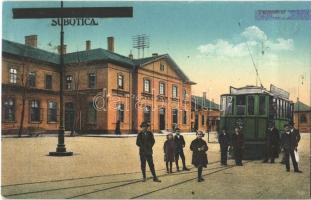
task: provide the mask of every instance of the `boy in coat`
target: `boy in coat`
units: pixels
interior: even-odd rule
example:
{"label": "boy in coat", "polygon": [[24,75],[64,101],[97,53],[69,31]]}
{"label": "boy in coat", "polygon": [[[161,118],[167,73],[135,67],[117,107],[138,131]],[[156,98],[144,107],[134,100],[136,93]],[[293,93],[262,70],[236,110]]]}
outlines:
{"label": "boy in coat", "polygon": [[203,177],[202,176],[203,167],[207,168],[208,161],[206,152],[208,149],[207,143],[201,138],[205,135],[204,134],[202,131],[198,131],[196,135],[197,135],[197,139],[193,140],[190,146],[191,151],[193,152],[192,159],[192,163],[197,169],[198,167],[198,182],[204,181]]}
{"label": "boy in coat", "polygon": [[179,167],[178,163],[179,157],[179,155],[182,161],[183,167],[184,172],[185,171],[189,171],[189,170],[186,166],[185,162],[185,158],[184,154],[183,149],[185,146],[185,141],[182,135],[180,135],[180,129],[178,128],[175,129],[176,135],[174,137],[175,147],[176,145],[175,158],[175,162],[177,170],[178,171],[179,171]]}
{"label": "boy in coat", "polygon": [[167,140],[165,141],[163,149],[164,149],[164,156],[166,164],[167,173],[172,173],[172,163],[174,162],[175,150],[175,144],[173,138],[173,134],[171,133],[170,132],[167,136]]}
{"label": "boy in coat", "polygon": [[153,181],[156,182],[161,182],[157,177],[155,171],[152,154],[153,154],[153,152],[152,148],[155,142],[153,134],[149,131],[148,132],[149,125],[150,124],[146,122],[142,122],[141,126],[142,130],[138,135],[137,137],[136,144],[139,148],[140,159],[141,163],[141,169],[143,177],[143,182],[147,181],[146,180],[146,161],[147,161],[151,172],[153,176]]}

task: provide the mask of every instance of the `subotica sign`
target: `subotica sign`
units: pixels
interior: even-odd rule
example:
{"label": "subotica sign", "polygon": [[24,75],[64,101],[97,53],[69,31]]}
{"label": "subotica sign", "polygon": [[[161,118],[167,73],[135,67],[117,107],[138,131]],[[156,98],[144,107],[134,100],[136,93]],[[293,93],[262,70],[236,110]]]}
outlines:
{"label": "subotica sign", "polygon": [[[93,18],[64,18],[63,21],[63,25],[66,26],[96,26],[98,25],[98,21],[97,21]],[[61,24],[61,19],[59,18],[57,19],[52,19],[51,24],[51,26],[60,26]]]}

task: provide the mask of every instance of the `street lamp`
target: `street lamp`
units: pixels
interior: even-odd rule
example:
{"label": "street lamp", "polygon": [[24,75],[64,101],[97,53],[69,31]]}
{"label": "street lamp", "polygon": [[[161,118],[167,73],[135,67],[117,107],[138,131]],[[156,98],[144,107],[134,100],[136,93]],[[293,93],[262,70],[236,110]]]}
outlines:
{"label": "street lamp", "polygon": [[101,18],[126,17],[133,17],[133,7],[87,7],[73,8],[75,7],[67,8],[63,8],[63,1],[61,1],[61,8],[13,8],[13,19],[40,19],[57,18],[62,20],[60,24],[61,28],[60,37],[60,92],[59,96],[60,98],[60,123],[58,133],[58,142],[57,147],[55,152],[49,152],[49,156],[70,156],[74,154],[71,152],[67,152],[66,150],[64,138],[64,114],[63,109],[64,93],[63,89],[64,77],[64,51],[63,53],[64,45],[64,18]]}
{"label": "street lamp", "polygon": [[298,78],[298,85],[297,100],[297,115],[298,113],[297,126],[297,127],[299,131],[300,121],[300,110],[299,95],[299,86],[302,85],[303,85],[304,76],[303,75],[299,75]]}

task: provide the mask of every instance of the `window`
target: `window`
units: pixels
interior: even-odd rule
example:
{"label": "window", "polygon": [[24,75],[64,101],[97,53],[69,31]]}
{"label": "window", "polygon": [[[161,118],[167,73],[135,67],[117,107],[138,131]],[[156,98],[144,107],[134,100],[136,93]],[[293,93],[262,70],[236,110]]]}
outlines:
{"label": "window", "polygon": [[4,121],[15,121],[15,100],[11,98],[7,98],[9,99],[5,99],[3,103],[3,115]]}
{"label": "window", "polygon": [[186,100],[187,96],[187,90],[185,88],[183,91],[183,99]]}
{"label": "window", "polygon": [[172,90],[172,96],[173,98],[177,98],[178,94],[178,87],[175,85],[173,85]]}
{"label": "window", "polygon": [[49,101],[48,104],[48,122],[56,122],[57,120],[57,103],[52,101]]}
{"label": "window", "polygon": [[254,115],[254,99],[255,101],[254,96],[248,96],[248,106],[247,111],[248,109],[248,115]]}
{"label": "window", "polygon": [[151,92],[150,80],[146,79],[144,79],[144,92],[149,93]]}
{"label": "window", "polygon": [[266,100],[265,96],[259,96],[259,115],[265,115],[266,113]]}
{"label": "window", "polygon": [[[301,124],[306,123],[307,123],[307,118],[305,113],[301,113],[300,116],[300,123],[303,123]],[[298,114],[299,114],[299,113],[298,112]]]}
{"label": "window", "polygon": [[30,103],[30,121],[33,122],[39,122],[40,120],[40,102],[37,100],[32,100]]}
{"label": "window", "polygon": [[183,113],[183,124],[187,124],[187,111],[184,110]]}
{"label": "window", "polygon": [[237,95],[239,96],[236,96],[237,105],[237,109],[236,114],[239,115],[245,115],[246,101],[246,97],[242,95]]}
{"label": "window", "polygon": [[97,115],[95,107],[93,106],[93,102],[89,102],[88,105],[87,118],[87,122],[90,124],[96,124]]}
{"label": "window", "polygon": [[164,71],[164,64],[160,63],[160,71]]}
{"label": "window", "polygon": [[143,112],[143,118],[145,122],[151,122],[151,107],[149,106],[145,106]]}
{"label": "window", "polygon": [[205,122],[205,117],[203,113],[202,116],[202,120],[201,118],[202,122],[202,126],[204,126]]}
{"label": "window", "polygon": [[225,115],[232,115],[234,110],[234,98],[231,96],[226,96],[224,97],[222,102]]}
{"label": "window", "polygon": [[124,76],[120,74],[118,74],[117,82],[118,88],[119,89],[123,89],[124,87]]}
{"label": "window", "polygon": [[117,109],[117,118],[120,122],[124,122],[124,104],[118,104]]}
{"label": "window", "polygon": [[36,73],[34,72],[30,72],[28,75],[28,86],[31,87],[35,87],[36,85]]}
{"label": "window", "polygon": [[88,84],[89,88],[96,88],[96,77],[95,73],[90,73],[88,76]]}
{"label": "window", "polygon": [[67,75],[66,78],[66,89],[70,90],[73,89],[72,86],[72,79],[73,81],[72,75]]}
{"label": "window", "polygon": [[14,85],[17,81],[17,70],[14,68],[10,68],[9,73],[9,79],[10,83],[14,83]]}
{"label": "window", "polygon": [[165,95],[165,84],[166,83],[160,82],[159,87],[159,94],[161,95]]}
{"label": "window", "polygon": [[172,112],[172,120],[173,124],[178,124],[178,109],[173,109]]}
{"label": "window", "polygon": [[52,75],[45,75],[45,89],[52,89]]}

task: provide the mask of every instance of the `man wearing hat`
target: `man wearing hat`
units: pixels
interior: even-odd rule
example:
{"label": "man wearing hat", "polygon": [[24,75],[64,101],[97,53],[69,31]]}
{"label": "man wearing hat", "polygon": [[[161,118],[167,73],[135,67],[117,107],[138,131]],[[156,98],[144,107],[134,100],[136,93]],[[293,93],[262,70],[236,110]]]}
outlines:
{"label": "man wearing hat", "polygon": [[155,142],[153,134],[148,130],[148,129],[150,125],[148,122],[142,122],[141,126],[142,130],[138,135],[137,137],[136,144],[139,148],[140,159],[141,163],[141,169],[143,177],[143,182],[147,181],[146,180],[146,161],[147,161],[151,172],[153,176],[153,181],[156,182],[161,182],[157,177],[155,171],[153,160],[153,155],[152,157],[153,152],[152,148]]}
{"label": "man wearing hat", "polygon": [[275,158],[279,157],[278,156],[279,146],[280,141],[279,130],[275,127],[274,122],[270,122],[269,125],[269,127],[266,133],[266,143],[265,154],[265,158],[263,162],[266,163],[271,159],[270,162],[274,164]]}
{"label": "man wearing hat", "polygon": [[244,137],[243,133],[241,133],[240,127],[236,127],[235,130],[235,131],[232,136],[232,142],[234,153],[235,161],[237,166],[241,166],[243,165],[242,162],[244,146]]}
{"label": "man wearing hat", "polygon": [[229,137],[228,135],[225,127],[223,127],[220,134],[219,135],[218,140],[220,145],[221,155],[221,165],[227,165],[227,158],[229,143]]}
{"label": "man wearing hat", "polygon": [[303,172],[301,171],[300,171],[298,167],[298,163],[296,161],[294,150],[297,149],[298,143],[300,139],[299,131],[298,133],[293,130],[292,132],[291,127],[291,125],[289,124],[285,124],[284,127],[285,127],[285,131],[282,136],[282,145],[285,152],[285,159],[286,169],[289,173],[290,170],[289,157],[291,157],[294,169],[294,172],[301,173]]}
{"label": "man wearing hat", "polygon": [[181,129],[177,128],[175,130],[176,135],[174,136],[174,140],[176,148],[175,153],[175,162],[177,170],[178,172],[179,170],[179,163],[178,165],[179,155],[182,161],[183,167],[184,172],[185,171],[189,171],[190,170],[186,167],[185,160],[185,156],[183,150],[183,149],[185,146],[185,141],[182,135],[180,135],[180,130]]}

